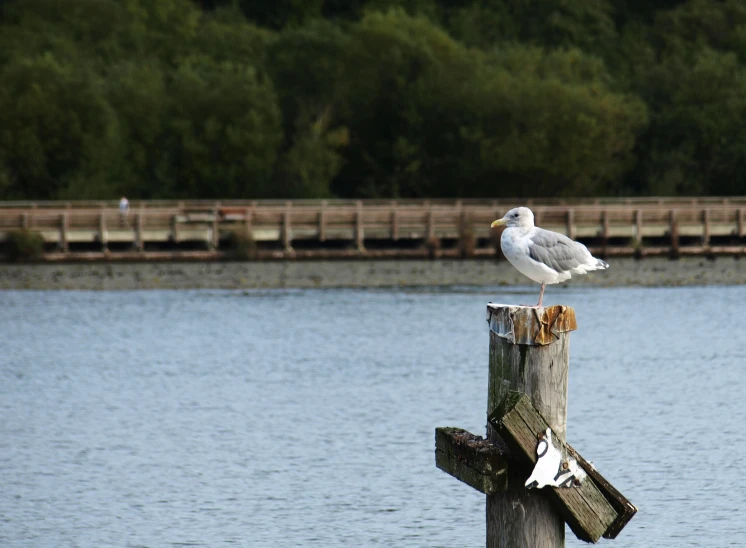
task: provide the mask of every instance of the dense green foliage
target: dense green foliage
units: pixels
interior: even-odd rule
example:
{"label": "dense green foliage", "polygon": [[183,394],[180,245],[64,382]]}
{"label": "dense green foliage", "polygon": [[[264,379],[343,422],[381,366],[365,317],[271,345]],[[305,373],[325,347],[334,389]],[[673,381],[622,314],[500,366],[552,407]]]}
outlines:
{"label": "dense green foliage", "polygon": [[7,0],[0,2],[0,199],[164,198],[248,198],[557,196],[647,194],[742,194],[746,189],[746,6],[742,0],[284,0],[269,2],[238,0]]}
{"label": "dense green foliage", "polygon": [[42,234],[37,231],[23,229],[8,231],[4,244],[6,259],[11,262],[34,260],[40,258],[44,251],[44,242]]}

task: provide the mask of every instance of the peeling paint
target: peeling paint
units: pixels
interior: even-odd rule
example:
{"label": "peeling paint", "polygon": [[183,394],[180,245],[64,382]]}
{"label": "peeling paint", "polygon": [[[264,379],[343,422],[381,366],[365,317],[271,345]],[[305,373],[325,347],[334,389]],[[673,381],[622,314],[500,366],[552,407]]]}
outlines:
{"label": "peeling paint", "polygon": [[559,339],[560,333],[576,330],[577,324],[574,309],[563,305],[535,308],[519,306],[494,304],[490,303],[487,307],[487,321],[492,332],[496,335],[514,344],[537,345],[548,345]]}

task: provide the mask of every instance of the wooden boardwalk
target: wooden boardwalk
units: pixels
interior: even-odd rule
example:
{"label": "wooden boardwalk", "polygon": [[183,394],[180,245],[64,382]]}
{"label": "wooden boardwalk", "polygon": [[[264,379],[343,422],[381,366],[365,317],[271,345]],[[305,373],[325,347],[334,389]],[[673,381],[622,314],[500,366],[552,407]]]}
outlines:
{"label": "wooden boardwalk", "polygon": [[619,255],[742,254],[746,251],[746,197],[722,198],[666,198],[555,200],[458,200],[343,201],[153,201],[133,202],[127,216],[120,215],[116,202],[0,202],[0,243],[6,239],[10,231],[23,229],[40,233],[46,243],[46,260],[207,259],[229,257],[237,242],[252,248],[251,258],[409,257],[424,256],[461,257],[495,255],[497,239],[489,224],[513,206],[528,205],[535,213],[537,225],[585,242],[594,253],[603,256]]}

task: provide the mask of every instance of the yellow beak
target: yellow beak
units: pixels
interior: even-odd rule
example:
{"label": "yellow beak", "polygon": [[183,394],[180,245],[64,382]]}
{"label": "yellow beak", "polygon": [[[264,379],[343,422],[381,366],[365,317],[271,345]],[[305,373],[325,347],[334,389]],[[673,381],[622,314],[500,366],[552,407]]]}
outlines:
{"label": "yellow beak", "polygon": [[492,228],[504,225],[506,224],[506,220],[504,219],[499,219],[492,222],[491,227]]}

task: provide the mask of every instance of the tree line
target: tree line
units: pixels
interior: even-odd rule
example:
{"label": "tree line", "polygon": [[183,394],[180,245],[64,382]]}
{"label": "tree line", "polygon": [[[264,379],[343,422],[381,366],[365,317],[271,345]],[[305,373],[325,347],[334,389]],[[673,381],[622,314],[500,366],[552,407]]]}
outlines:
{"label": "tree line", "polygon": [[123,194],[135,199],[192,198],[462,197],[640,195],[743,195],[746,185],[746,3],[738,0],[281,0],[0,0],[0,199],[107,199]]}

